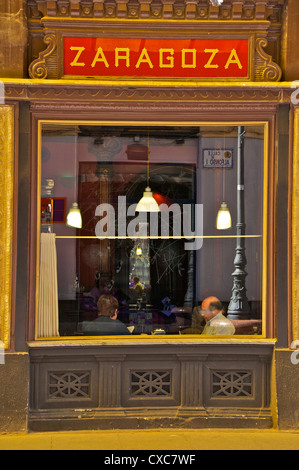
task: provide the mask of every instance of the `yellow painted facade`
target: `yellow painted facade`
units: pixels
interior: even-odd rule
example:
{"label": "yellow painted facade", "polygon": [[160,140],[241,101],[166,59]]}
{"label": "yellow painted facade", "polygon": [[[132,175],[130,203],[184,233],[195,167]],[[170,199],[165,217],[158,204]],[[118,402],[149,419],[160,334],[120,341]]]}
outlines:
{"label": "yellow painted facade", "polygon": [[11,321],[12,289],[12,259],[14,208],[14,160],[15,156],[14,147],[14,110],[13,106],[0,105],[0,110],[0,309],[1,313],[0,320],[0,339],[8,350],[10,346]]}

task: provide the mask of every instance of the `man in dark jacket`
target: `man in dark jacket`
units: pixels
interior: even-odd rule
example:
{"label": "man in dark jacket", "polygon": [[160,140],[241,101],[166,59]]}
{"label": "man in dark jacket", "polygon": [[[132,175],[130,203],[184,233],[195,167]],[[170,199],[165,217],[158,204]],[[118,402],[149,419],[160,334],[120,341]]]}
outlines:
{"label": "man in dark jacket", "polygon": [[84,334],[89,336],[100,335],[129,335],[131,334],[127,327],[123,323],[117,319],[118,311],[119,304],[116,298],[109,294],[103,294],[99,299],[97,303],[98,312],[98,316],[96,320],[82,323],[82,330]]}

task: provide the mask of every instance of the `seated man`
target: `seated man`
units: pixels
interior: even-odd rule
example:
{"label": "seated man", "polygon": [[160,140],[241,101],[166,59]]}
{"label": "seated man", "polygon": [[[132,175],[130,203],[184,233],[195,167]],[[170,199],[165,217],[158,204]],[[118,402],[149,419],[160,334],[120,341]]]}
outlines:
{"label": "seated man", "polygon": [[131,334],[127,327],[120,321],[117,318],[119,304],[116,298],[109,294],[103,294],[99,299],[97,303],[98,313],[98,317],[93,321],[87,321],[82,323],[82,330],[85,335],[93,336],[96,335],[129,335]]}
{"label": "seated man", "polygon": [[223,315],[223,307],[221,302],[215,297],[209,297],[202,302],[201,310],[201,314],[204,319],[206,324],[202,332],[203,335],[233,335],[235,332],[235,328],[232,322]]}
{"label": "seated man", "polygon": [[135,276],[133,277],[133,281],[134,287],[132,288],[134,292],[134,293],[137,297],[141,297],[142,296],[144,291],[144,287],[140,280],[137,276]]}

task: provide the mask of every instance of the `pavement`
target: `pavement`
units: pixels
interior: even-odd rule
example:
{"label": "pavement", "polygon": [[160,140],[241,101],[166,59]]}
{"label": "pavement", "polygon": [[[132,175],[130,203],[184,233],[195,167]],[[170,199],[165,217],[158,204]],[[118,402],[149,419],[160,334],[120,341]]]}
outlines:
{"label": "pavement", "polygon": [[[199,452],[205,450],[299,450],[299,431],[255,430],[222,429],[218,430],[203,429],[199,430],[170,429],[149,430],[122,430],[55,432],[11,434],[0,434],[0,450],[94,450],[101,451],[102,463],[113,465],[126,463],[133,467],[137,466],[137,462],[119,461],[122,455],[131,456],[139,456],[139,461],[144,463],[146,458],[150,464],[173,464],[178,463],[178,455],[173,451],[181,451],[180,454],[185,455],[186,463],[193,464],[199,457]],[[172,451],[171,455],[164,452]],[[142,455],[148,456],[142,459]],[[162,458],[162,454],[167,456]]]}

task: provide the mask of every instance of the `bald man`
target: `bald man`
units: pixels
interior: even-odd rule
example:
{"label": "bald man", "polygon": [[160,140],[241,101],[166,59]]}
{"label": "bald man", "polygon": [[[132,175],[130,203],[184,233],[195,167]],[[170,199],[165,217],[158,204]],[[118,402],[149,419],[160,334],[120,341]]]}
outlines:
{"label": "bald man", "polygon": [[211,304],[214,303],[219,303],[220,301],[217,297],[211,296],[210,296],[203,300],[203,301],[201,305],[201,310],[206,311],[208,311]]}
{"label": "bald man", "polygon": [[213,296],[211,296],[203,300],[201,307],[200,314],[205,319],[206,324],[201,334],[208,335],[233,335],[235,332],[235,328],[232,322],[223,315],[223,308],[222,304],[219,299]]}

